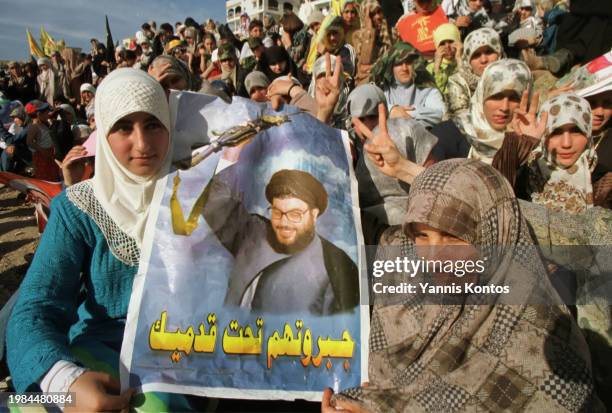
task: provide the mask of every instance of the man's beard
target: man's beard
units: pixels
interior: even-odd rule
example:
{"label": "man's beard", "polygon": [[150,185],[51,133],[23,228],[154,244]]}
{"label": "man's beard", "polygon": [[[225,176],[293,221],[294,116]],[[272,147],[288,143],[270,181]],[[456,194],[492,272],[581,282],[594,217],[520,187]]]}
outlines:
{"label": "man's beard", "polygon": [[305,232],[297,235],[295,241],[290,244],[281,244],[278,240],[271,223],[269,223],[267,227],[267,239],[272,248],[279,253],[291,255],[301,251],[307,247],[313,240],[315,233],[314,225],[309,227]]}

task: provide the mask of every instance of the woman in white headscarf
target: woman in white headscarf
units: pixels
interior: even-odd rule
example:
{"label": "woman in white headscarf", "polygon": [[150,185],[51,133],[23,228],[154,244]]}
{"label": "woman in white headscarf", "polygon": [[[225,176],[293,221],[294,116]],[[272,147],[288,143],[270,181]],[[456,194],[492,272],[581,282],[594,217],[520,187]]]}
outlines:
{"label": "woman in white headscarf", "polygon": [[[20,393],[35,387],[47,392],[75,392],[77,411],[118,411],[129,407],[131,390],[117,396],[119,357],[128,305],[137,268],[146,225],[155,188],[166,173],[171,161],[170,111],[163,88],[155,79],[139,69],[116,69],[103,80],[98,89],[95,113],[98,128],[94,177],[72,186],[53,199],[50,218],[33,261],[21,286],[19,296],[9,321],[7,339],[8,362],[15,387]],[[185,402],[184,398],[155,394],[155,410],[164,409],[164,404]],[[151,408],[151,397],[140,398],[142,409]],[[188,410],[187,405],[176,405],[172,411]],[[88,361],[95,360],[97,365],[93,366]]]}
{"label": "woman in white headscarf", "polygon": [[492,63],[485,69],[471,98],[469,111],[464,111],[451,120],[440,123],[432,129],[432,133],[439,138],[439,142],[434,151],[434,158],[439,161],[452,158],[463,157],[480,160],[491,165],[493,157],[500,148],[509,129],[515,111],[519,106],[523,92],[528,91],[532,82],[532,76],[525,63],[514,59],[504,59]]}
{"label": "woman in white headscarf", "polygon": [[504,57],[504,52],[500,37],[495,30],[488,28],[482,28],[472,32],[464,39],[463,50],[459,70],[448,78],[448,112],[452,116],[469,108],[470,99],[476,88],[478,81],[487,65]]}
{"label": "woman in white headscarf", "polygon": [[37,64],[40,71],[37,77],[37,80],[41,99],[44,99],[50,106],[54,106],[54,101],[62,94],[62,89],[59,75],[56,72],[50,59],[45,57],[38,59]]}

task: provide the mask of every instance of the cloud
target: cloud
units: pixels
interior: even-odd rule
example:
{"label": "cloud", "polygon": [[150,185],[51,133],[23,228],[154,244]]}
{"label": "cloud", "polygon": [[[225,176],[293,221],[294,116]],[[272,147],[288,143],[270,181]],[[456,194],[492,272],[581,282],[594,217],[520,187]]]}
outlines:
{"label": "cloud", "polygon": [[225,2],[218,0],[140,0],[128,2],[109,0],[104,2],[84,0],[56,0],[52,2],[40,0],[23,0],[19,2],[13,2],[10,7],[3,7],[3,14],[0,18],[2,29],[2,45],[0,49],[0,59],[29,59],[29,49],[25,35],[26,27],[30,29],[37,39],[41,24],[54,39],[64,38],[67,44],[72,47],[80,47],[85,51],[89,49],[89,38],[105,39],[105,29],[104,16],[108,15],[114,41],[133,36],[145,21],[154,20],[158,23],[182,21],[189,15],[201,23],[209,17],[224,22]]}

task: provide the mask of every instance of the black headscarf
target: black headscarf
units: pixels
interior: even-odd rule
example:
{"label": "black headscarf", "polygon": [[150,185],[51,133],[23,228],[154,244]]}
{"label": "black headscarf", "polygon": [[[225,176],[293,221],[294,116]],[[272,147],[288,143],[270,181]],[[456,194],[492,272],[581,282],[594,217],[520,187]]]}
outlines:
{"label": "black headscarf", "polygon": [[[276,45],[265,49],[258,63],[258,70],[264,73],[268,78],[271,81],[279,77],[291,74],[292,76],[297,78],[297,68],[295,64],[284,47]],[[287,62],[286,66],[282,73],[279,74],[272,71],[269,66],[282,61]]]}

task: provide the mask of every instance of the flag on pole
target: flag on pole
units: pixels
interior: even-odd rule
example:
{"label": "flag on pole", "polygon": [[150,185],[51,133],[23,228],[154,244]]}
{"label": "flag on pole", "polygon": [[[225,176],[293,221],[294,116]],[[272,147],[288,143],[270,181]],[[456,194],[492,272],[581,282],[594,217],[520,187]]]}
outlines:
{"label": "flag on pole", "polygon": [[45,56],[45,54],[38,45],[32,35],[28,28],[27,30],[26,28],[26,34],[28,42],[30,49],[30,54],[36,58],[46,57]]}
{"label": "flag on pole", "polygon": [[106,30],[106,51],[107,55],[105,60],[113,65],[116,64],[115,55],[115,49],[113,40],[109,24],[108,18],[109,17],[105,16]]}
{"label": "flag on pole", "polygon": [[47,56],[50,56],[53,52],[57,50],[57,47],[54,40],[53,39],[45,30],[43,26],[41,24],[40,33],[40,44],[44,52]]}

